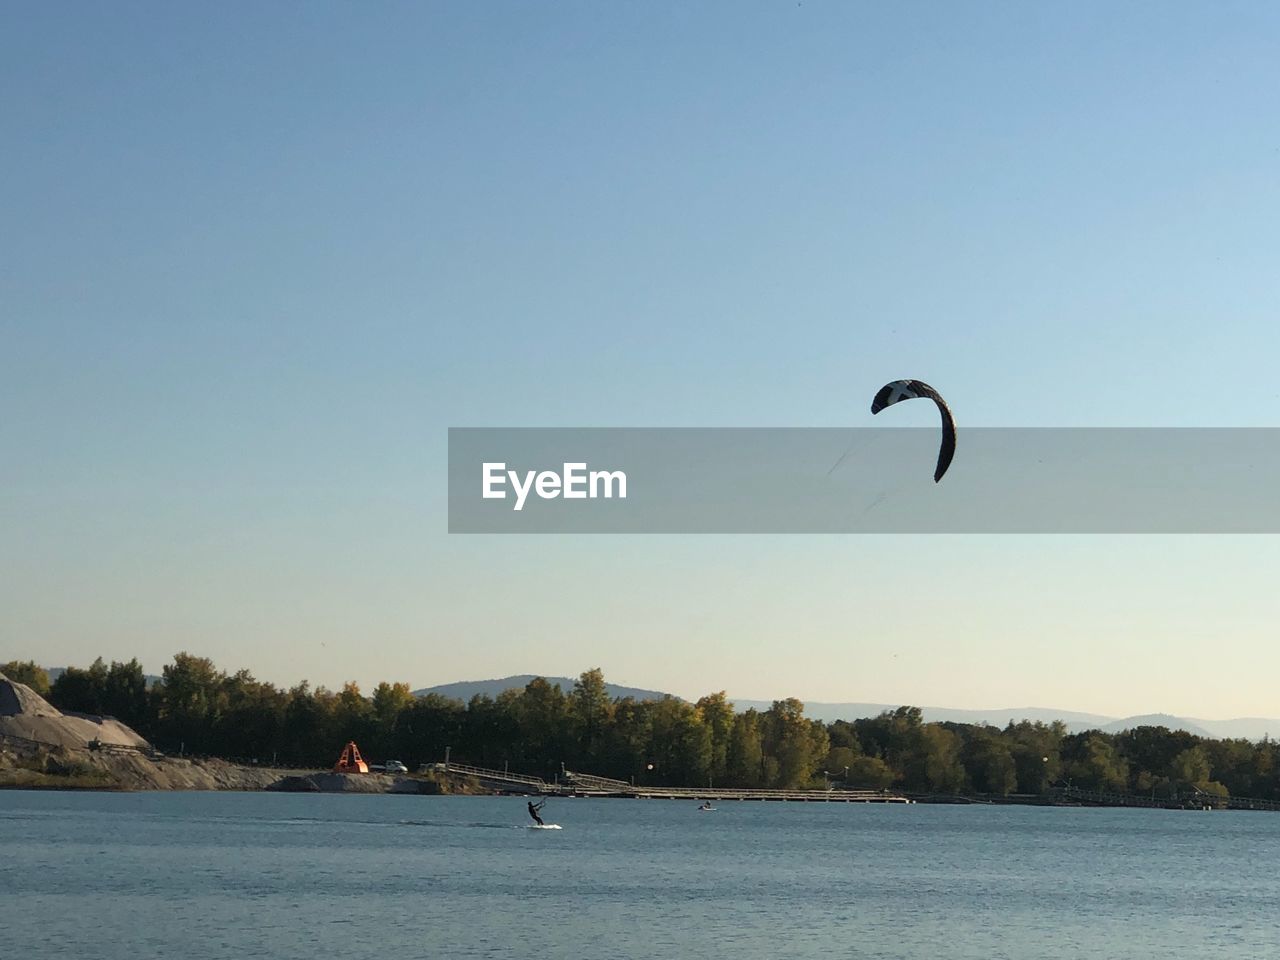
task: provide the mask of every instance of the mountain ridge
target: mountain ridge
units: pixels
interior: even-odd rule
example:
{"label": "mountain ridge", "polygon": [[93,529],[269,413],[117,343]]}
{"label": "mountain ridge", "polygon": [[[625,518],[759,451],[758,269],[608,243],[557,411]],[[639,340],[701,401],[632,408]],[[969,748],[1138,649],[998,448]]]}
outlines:
{"label": "mountain ridge", "polygon": [[[924,721],[983,724],[1001,727],[1023,720],[1046,723],[1061,720],[1072,733],[1094,730],[1113,733],[1140,726],[1162,726],[1210,739],[1240,739],[1259,740],[1274,733],[1280,734],[1280,718],[1245,717],[1213,720],[1159,713],[1117,717],[1087,712],[1038,707],[975,709],[923,706],[921,710]],[[434,693],[466,701],[477,695],[495,697],[506,689],[522,689],[539,674],[525,674],[487,680],[446,683],[413,691],[416,697]],[[826,723],[869,718],[898,708],[899,704],[856,702],[804,701],[806,716]],[[660,699],[674,694],[606,682],[606,688],[612,698]],[[767,710],[773,701],[742,698],[729,698],[736,710]],[[565,692],[571,690],[575,680],[568,677],[544,677],[551,685],[559,684]]]}

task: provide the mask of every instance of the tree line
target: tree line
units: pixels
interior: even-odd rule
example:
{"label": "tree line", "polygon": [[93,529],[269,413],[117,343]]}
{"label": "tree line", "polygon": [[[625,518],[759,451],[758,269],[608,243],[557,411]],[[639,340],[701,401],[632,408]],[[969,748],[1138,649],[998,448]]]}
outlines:
{"label": "tree line", "polygon": [[1019,722],[1003,727],[923,721],[920,708],[904,706],[876,717],[827,724],[805,717],[803,702],[779,699],[767,710],[735,711],[723,690],[690,702],[670,696],[659,700],[612,699],[600,669],[585,671],[567,691],[540,678],[495,697],[477,696],[467,703],[434,694],[416,697],[405,683],[379,683],[368,697],[352,682],[335,692],[303,682],[286,690],[255,679],[247,670],[227,674],[206,658],[180,653],[150,685],[138,660],[67,669],[53,681],[34,663],[9,662],[0,672],[37,690],[61,710],[114,716],[166,751],[323,767],[332,765],[345,741],[355,739],[367,758],[397,758],[411,765],[443,759],[448,747],[454,760],[551,778],[563,768],[648,785],[807,788],[831,785],[937,794],[1040,794],[1061,786],[1168,797],[1193,791],[1280,800],[1280,749],[1274,741],[1213,740],[1161,727],[1141,727],[1114,734],[1092,731],[1071,734],[1062,723]]}

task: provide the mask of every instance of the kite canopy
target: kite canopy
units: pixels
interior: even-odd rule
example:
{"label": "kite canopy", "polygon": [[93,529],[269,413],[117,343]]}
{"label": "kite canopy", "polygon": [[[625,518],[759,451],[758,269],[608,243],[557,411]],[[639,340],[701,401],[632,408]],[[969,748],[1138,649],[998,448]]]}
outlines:
{"label": "kite canopy", "polygon": [[904,400],[923,398],[932,400],[937,406],[940,412],[942,424],[942,436],[934,479],[937,483],[946,472],[954,456],[956,445],[956,432],[954,419],[948,406],[940,394],[928,384],[918,380],[905,379],[891,382],[882,387],[875,395],[871,408],[872,415],[877,414],[887,407]]}

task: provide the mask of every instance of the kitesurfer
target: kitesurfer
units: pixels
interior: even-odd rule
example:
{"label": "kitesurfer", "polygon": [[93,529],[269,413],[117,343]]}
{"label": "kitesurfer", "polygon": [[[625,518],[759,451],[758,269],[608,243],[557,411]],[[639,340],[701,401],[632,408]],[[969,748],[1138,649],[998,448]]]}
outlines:
{"label": "kitesurfer", "polygon": [[527,802],[528,812],[538,826],[543,826],[544,822],[538,813],[545,804],[545,799],[535,805],[532,801]]}

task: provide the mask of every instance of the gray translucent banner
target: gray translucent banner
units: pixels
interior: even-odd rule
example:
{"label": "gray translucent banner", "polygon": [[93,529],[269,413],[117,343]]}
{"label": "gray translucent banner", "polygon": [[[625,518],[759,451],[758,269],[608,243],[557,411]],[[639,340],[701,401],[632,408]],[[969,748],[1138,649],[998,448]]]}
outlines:
{"label": "gray translucent banner", "polygon": [[954,463],[939,484],[932,481],[940,431],[921,428],[454,428],[449,430],[449,531],[459,533],[1280,533],[1280,429],[974,428],[961,431]]}

